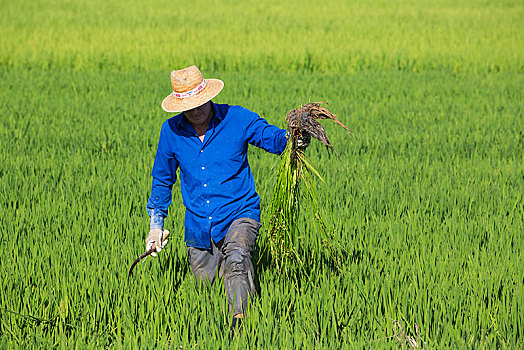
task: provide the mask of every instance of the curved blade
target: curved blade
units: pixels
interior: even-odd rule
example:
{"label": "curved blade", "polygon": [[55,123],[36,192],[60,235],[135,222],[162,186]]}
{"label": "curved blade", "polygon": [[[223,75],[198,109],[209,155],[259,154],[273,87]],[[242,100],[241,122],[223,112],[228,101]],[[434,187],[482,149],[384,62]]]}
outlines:
{"label": "curved blade", "polygon": [[[140,255],[132,264],[129,270],[128,275],[128,279],[129,279],[131,275],[134,268],[139,261],[144,258],[155,252],[155,248],[151,248],[146,252]],[[166,230],[163,232],[163,236],[162,241],[165,241],[168,236],[169,236],[170,232]]]}
{"label": "curved blade", "polygon": [[131,275],[134,268],[139,261],[144,258],[148,256],[156,250],[153,248],[152,248],[146,252],[140,255],[132,264],[129,270],[128,275],[128,279],[129,279]]}

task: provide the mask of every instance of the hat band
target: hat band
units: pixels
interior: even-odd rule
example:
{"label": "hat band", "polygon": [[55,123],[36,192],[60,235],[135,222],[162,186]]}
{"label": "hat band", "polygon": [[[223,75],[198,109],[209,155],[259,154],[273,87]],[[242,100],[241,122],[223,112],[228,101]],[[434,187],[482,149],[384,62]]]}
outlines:
{"label": "hat band", "polygon": [[177,92],[173,91],[173,93],[172,93],[175,98],[181,98],[181,99],[193,96],[194,95],[201,91],[201,90],[205,88],[206,84],[207,84],[205,79],[203,79],[201,83],[198,86],[191,90],[186,92]]}

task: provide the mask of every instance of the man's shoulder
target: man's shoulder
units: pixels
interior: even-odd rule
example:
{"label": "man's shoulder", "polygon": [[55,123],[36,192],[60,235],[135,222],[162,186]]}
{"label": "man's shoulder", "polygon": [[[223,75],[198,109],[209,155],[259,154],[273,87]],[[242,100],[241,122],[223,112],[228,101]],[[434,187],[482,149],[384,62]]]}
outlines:
{"label": "man's shoulder", "polygon": [[227,115],[233,117],[239,118],[254,117],[258,117],[258,114],[242,106],[238,105],[228,105],[228,111]]}
{"label": "man's shoulder", "polygon": [[231,108],[229,109],[237,113],[242,113],[257,114],[242,106],[238,105],[232,105],[228,107]]}
{"label": "man's shoulder", "polygon": [[178,114],[167,119],[162,125],[162,130],[166,130],[166,131],[170,130],[176,134],[178,129],[179,130],[183,115],[183,112]]}

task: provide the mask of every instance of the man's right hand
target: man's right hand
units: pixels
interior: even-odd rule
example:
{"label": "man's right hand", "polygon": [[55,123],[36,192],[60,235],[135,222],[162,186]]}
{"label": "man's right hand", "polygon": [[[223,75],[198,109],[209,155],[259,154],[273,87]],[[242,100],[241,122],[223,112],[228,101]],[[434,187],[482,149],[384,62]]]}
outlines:
{"label": "man's right hand", "polygon": [[[154,248],[156,252],[160,252],[166,245],[168,241],[169,240],[165,239],[169,234],[169,231],[160,229],[151,229],[146,239],[146,251],[148,251],[152,248]],[[151,255],[151,256],[156,257],[157,255],[154,251]]]}

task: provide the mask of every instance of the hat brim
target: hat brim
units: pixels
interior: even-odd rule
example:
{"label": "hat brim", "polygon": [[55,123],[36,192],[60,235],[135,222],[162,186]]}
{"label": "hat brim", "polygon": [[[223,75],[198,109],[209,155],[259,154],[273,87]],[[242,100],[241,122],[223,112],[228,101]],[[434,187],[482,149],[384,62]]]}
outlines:
{"label": "hat brim", "polygon": [[219,94],[222,89],[224,85],[223,81],[216,79],[206,79],[206,84],[205,88],[193,96],[188,97],[184,98],[177,98],[170,94],[163,100],[162,105],[163,110],[167,112],[181,112],[189,110],[200,106],[206,103]]}

